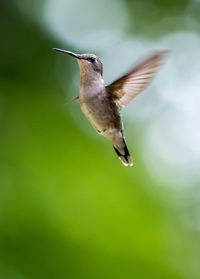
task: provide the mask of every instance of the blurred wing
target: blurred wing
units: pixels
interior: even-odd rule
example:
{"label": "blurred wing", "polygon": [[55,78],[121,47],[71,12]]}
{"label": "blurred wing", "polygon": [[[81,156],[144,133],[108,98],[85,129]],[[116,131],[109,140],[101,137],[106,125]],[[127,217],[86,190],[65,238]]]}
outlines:
{"label": "blurred wing", "polygon": [[151,81],[161,64],[162,59],[163,59],[166,52],[158,52],[153,55],[141,63],[129,72],[111,84],[106,87],[109,94],[115,103],[119,108],[122,108],[128,105],[131,101],[134,98],[144,90],[148,85]]}
{"label": "blurred wing", "polygon": [[77,97],[69,101],[68,101],[62,105],[67,105],[75,103],[79,103],[79,96],[77,96]]}

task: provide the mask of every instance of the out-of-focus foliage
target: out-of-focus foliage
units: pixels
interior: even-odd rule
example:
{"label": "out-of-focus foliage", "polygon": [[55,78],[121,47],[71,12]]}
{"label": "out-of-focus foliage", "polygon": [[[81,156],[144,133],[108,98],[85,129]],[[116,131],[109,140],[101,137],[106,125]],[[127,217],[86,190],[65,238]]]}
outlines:
{"label": "out-of-focus foliage", "polygon": [[[89,10],[93,19],[104,21],[105,34],[112,35],[113,44],[108,39],[98,47],[99,55],[104,57],[105,73],[111,78],[118,74],[137,58],[136,52],[124,62],[122,49],[128,54],[132,44],[142,54],[144,49],[153,50],[152,46],[173,47],[174,36],[170,37],[170,32],[184,32],[187,25],[187,31],[193,32],[192,39],[199,43],[195,32],[199,30],[200,19],[196,16],[200,6],[199,1],[111,1],[114,10],[104,14],[105,7],[95,8],[101,6],[100,1],[94,1],[91,8],[90,1],[84,1],[84,8],[73,10],[78,1],[66,1],[62,8],[61,1],[57,1],[59,10],[54,10],[58,25],[55,30],[51,30],[48,16],[52,13],[53,1],[4,1],[0,2],[0,32],[1,36],[0,51],[0,186],[0,279],[71,278],[156,279],[198,279],[200,274],[199,261],[200,252],[199,215],[199,156],[197,151],[183,167],[178,159],[163,163],[167,157],[159,156],[163,146],[159,141],[157,151],[147,128],[160,119],[160,130],[153,126],[152,131],[156,131],[162,143],[162,134],[172,142],[174,150],[179,149],[179,142],[173,141],[172,130],[165,129],[165,112],[175,116],[170,126],[175,125],[178,118],[175,108],[179,111],[179,101],[173,106],[168,98],[159,103],[160,97],[153,95],[153,90],[148,92],[141,99],[145,106],[136,101],[143,117],[128,113],[133,107],[127,108],[124,118],[127,138],[135,163],[134,168],[126,168],[120,163],[109,142],[95,133],[81,113],[78,104],[64,105],[66,100],[77,95],[78,87],[78,68],[73,59],[53,52],[52,47],[60,47],[81,52],[91,52],[96,43],[86,50],[82,49],[92,39],[83,35],[85,30],[81,20],[87,22],[87,31],[96,22],[90,22],[87,16],[83,17],[82,12]],[[62,23],[61,9],[71,25],[64,25],[63,31],[71,29],[68,45],[67,31],[63,41],[58,20]],[[120,34],[116,34],[114,17],[115,11],[126,20]],[[179,80],[183,70],[180,66],[173,76],[175,82]],[[194,45],[187,44],[187,49],[192,56]],[[162,91],[158,79],[153,88]],[[183,136],[181,143],[187,151],[187,142]],[[167,35],[171,44],[164,39],[158,42],[162,35]],[[200,64],[196,64],[194,73],[199,75]],[[189,93],[193,99],[197,84]],[[82,34],[79,50],[77,34]],[[180,44],[174,45],[181,53]],[[173,82],[167,78],[166,86]],[[171,24],[167,23],[168,18],[173,18]],[[167,168],[159,169],[159,163]],[[138,37],[145,42],[137,43]],[[107,30],[105,24],[112,23]],[[149,139],[150,146],[144,142]],[[123,39],[119,44],[118,36]],[[100,33],[103,41],[104,33]],[[130,43],[125,46],[126,39]],[[158,161],[158,169],[154,168]],[[120,69],[116,72],[117,64]]]}

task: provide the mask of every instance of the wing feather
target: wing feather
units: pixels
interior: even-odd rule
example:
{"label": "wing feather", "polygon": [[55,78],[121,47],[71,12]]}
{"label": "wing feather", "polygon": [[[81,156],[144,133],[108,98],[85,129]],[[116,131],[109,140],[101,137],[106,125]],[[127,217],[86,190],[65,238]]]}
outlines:
{"label": "wing feather", "polygon": [[119,108],[122,108],[128,105],[131,101],[133,99],[145,89],[151,81],[156,73],[160,67],[163,59],[166,54],[166,51],[161,51],[163,52],[158,52],[154,54],[134,68],[126,74],[106,87],[107,89],[108,94],[110,95],[112,99]]}

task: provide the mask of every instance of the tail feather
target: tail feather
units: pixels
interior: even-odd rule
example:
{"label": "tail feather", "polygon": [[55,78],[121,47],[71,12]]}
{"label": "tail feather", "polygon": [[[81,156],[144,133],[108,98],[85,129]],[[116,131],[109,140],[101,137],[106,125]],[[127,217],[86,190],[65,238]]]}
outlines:
{"label": "tail feather", "polygon": [[133,166],[133,164],[132,159],[127,147],[125,139],[123,133],[123,131],[120,131],[116,129],[112,129],[103,134],[112,144],[114,148],[114,149],[117,154],[119,158],[125,166]]}
{"label": "tail feather", "polygon": [[[132,159],[127,147],[124,137],[121,139],[123,139],[124,147],[123,145],[123,150],[121,148],[120,152],[118,148],[113,145],[114,149],[117,154],[119,158],[125,166],[133,166],[133,164]],[[122,153],[123,152],[123,155]]]}

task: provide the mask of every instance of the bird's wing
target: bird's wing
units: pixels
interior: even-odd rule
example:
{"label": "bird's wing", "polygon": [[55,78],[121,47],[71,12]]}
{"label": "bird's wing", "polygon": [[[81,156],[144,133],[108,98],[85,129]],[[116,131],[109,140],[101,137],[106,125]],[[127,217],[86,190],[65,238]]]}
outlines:
{"label": "bird's wing", "polygon": [[68,101],[65,103],[63,104],[66,105],[67,105],[75,103],[79,103],[79,96],[78,96],[74,98],[73,99]]}
{"label": "bird's wing", "polygon": [[79,101],[79,96],[76,97],[71,100],[67,102],[70,104],[71,103],[78,103]]}
{"label": "bird's wing", "polygon": [[148,85],[151,81],[161,64],[161,62],[164,57],[166,53],[166,51],[161,51],[163,52],[158,52],[154,54],[134,68],[126,74],[106,87],[108,93],[112,99],[119,108],[122,108],[128,105],[131,101],[134,98],[144,90]]}

